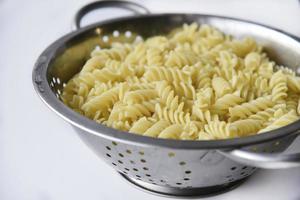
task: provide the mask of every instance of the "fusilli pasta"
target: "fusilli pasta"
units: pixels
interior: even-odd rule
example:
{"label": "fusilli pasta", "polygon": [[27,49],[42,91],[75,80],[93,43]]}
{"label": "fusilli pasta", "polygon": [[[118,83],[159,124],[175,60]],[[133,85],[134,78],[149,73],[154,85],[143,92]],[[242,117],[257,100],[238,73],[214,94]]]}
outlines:
{"label": "fusilli pasta", "polygon": [[223,33],[212,26],[193,23],[174,30],[168,36],[156,36],[143,40],[130,43],[112,43],[110,48],[96,48],[83,66],[81,71],[72,78],[66,85],[60,97],[65,104],[77,112],[106,126],[136,134],[152,137],[188,140],[208,140],[250,136],[279,128],[295,121],[299,118],[300,110],[300,79],[293,71],[270,60],[262,47],[251,38],[237,39]]}

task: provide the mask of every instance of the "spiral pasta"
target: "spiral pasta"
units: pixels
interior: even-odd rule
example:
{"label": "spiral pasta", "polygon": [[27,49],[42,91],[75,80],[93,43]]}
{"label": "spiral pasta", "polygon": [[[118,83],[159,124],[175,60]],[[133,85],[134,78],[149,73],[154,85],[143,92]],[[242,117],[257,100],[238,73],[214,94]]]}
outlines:
{"label": "spiral pasta", "polygon": [[164,58],[163,51],[157,48],[151,48],[147,50],[146,55],[147,65],[151,66],[155,65],[156,66],[162,66],[164,62]]}
{"label": "spiral pasta", "polygon": [[171,51],[167,56],[166,63],[165,61],[165,66],[170,67],[177,67],[181,68],[185,66],[189,66],[195,64],[197,60],[197,56],[192,53],[193,52],[185,51]]}
{"label": "spiral pasta", "polygon": [[287,78],[283,73],[281,70],[279,70],[271,77],[270,82],[270,86],[272,89],[272,94],[271,92],[272,98],[272,100],[276,102],[277,101],[284,100],[287,96],[288,87],[287,86]]}
{"label": "spiral pasta", "polygon": [[195,99],[194,104],[197,108],[206,110],[210,108],[214,101],[214,93],[212,88],[202,88],[196,95],[196,101]]}
{"label": "spiral pasta", "polygon": [[157,115],[158,120],[165,120],[173,124],[185,124],[191,121],[189,112],[188,114],[179,109],[173,110],[166,108],[168,107],[163,108],[158,104],[156,104],[155,109],[155,111]]}
{"label": "spiral pasta", "polygon": [[300,112],[300,79],[291,69],[278,65],[269,58],[261,46],[251,38],[236,39],[209,25],[198,25],[195,23],[173,30],[169,35],[152,37],[131,43],[111,43],[109,48],[97,48],[91,52],[90,57],[83,66],[81,71],[68,81],[64,88],[60,98],[64,103],[75,111],[99,123],[112,128],[149,137],[188,140],[209,140],[251,136],[276,129],[298,120]]}
{"label": "spiral pasta", "polygon": [[119,95],[118,97],[119,92],[119,88],[117,87],[104,92],[100,95],[93,98],[83,104],[81,108],[88,116],[91,115],[95,115],[97,111],[100,112],[105,112],[110,108],[112,108],[114,103],[116,103],[119,99]]}
{"label": "spiral pasta", "polygon": [[184,104],[182,101],[180,104],[179,99],[179,97],[174,95],[176,94],[175,93],[171,86],[165,81],[161,81],[157,83],[156,88],[157,91],[160,98],[161,104],[165,105],[165,106],[171,110],[182,110]]}
{"label": "spiral pasta", "polygon": [[138,89],[140,90],[129,91],[124,94],[124,96],[123,101],[127,103],[128,104],[141,103],[141,102],[156,98],[157,96],[157,92],[153,89]]}
{"label": "spiral pasta", "polygon": [[232,92],[232,89],[229,83],[224,79],[220,77],[214,77],[212,80],[212,86],[214,90],[216,95],[218,98],[223,96],[228,93]]}
{"label": "spiral pasta", "polygon": [[291,111],[287,113],[279,118],[275,120],[268,126],[263,129],[262,129],[258,132],[261,133],[273,130],[287,125],[297,120],[298,118],[298,117],[295,112],[296,111]]}
{"label": "spiral pasta", "polygon": [[147,118],[142,118],[136,122],[129,131],[130,132],[143,135],[145,136],[162,138],[179,139],[180,136],[183,130],[183,126],[178,124],[171,124],[167,121],[161,120],[157,122],[150,122],[152,121],[145,119]]}
{"label": "spiral pasta", "polygon": [[205,131],[209,134],[215,139],[221,139],[232,138],[237,136],[237,132],[236,129],[230,127],[230,124],[229,124],[224,121],[210,121],[212,122],[207,122],[209,123],[205,125]]}
{"label": "spiral pasta", "polygon": [[254,114],[249,116],[249,119],[252,119],[262,121],[260,122],[265,123],[269,121],[274,116],[275,112],[279,110],[280,109],[285,109],[286,107],[286,105],[284,104],[278,104],[274,106],[274,107],[266,109],[262,111],[260,111]]}
{"label": "spiral pasta", "polygon": [[187,83],[191,82],[191,78],[189,73],[176,68],[155,67],[154,67],[148,69],[144,76],[149,82],[154,81],[167,80],[165,81],[171,82],[175,81],[176,82],[182,81]]}
{"label": "spiral pasta", "polygon": [[243,120],[239,120],[232,123],[230,125],[231,130],[234,130],[239,137],[252,135],[255,134],[256,134],[256,132],[260,130],[262,126],[262,122],[259,120],[249,119],[245,119]]}
{"label": "spiral pasta", "polygon": [[244,103],[244,99],[235,94],[227,94],[222,97],[216,100],[215,104],[212,106],[212,110],[218,113],[219,112],[228,110],[231,107],[241,104],[243,101]]}
{"label": "spiral pasta", "polygon": [[178,94],[179,97],[184,97],[188,99],[194,100],[195,98],[196,93],[195,90],[194,86],[192,84],[183,82],[184,81],[177,82],[173,81],[175,82],[172,82],[172,85],[174,90],[176,94]]}
{"label": "spiral pasta", "polygon": [[229,112],[231,117],[241,118],[245,118],[253,114],[266,109],[274,105],[274,103],[270,97],[271,96],[266,96],[268,97],[260,97],[254,100],[241,104],[242,105],[237,105],[231,108],[229,108]]}

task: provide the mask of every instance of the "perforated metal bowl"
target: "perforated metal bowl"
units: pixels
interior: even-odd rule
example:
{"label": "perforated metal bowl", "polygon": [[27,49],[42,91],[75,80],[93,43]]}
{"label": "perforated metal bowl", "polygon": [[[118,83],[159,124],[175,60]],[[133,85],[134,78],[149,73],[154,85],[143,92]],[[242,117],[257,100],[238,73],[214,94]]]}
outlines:
{"label": "perforated metal bowl", "polygon": [[[112,41],[133,41],[137,38],[141,37],[145,38],[159,34],[165,34],[184,23],[196,22],[200,24],[210,24],[235,37],[250,36],[254,38],[264,46],[271,57],[278,62],[298,72],[300,65],[300,44],[297,39],[281,31],[255,23],[242,20],[218,16],[195,14],[149,14],[148,10],[134,3],[121,1],[102,1],[87,5],[80,10],[75,18],[77,30],[57,40],[46,49],[37,60],[33,72],[33,81],[35,89],[47,106],[72,125],[80,137],[97,155],[114,168],[126,179],[140,188],[157,194],[179,196],[208,195],[222,192],[233,188],[238,185],[249,176],[255,172],[256,167],[271,168],[295,167],[300,165],[300,154],[281,154],[285,149],[290,146],[296,137],[300,128],[300,120],[285,127],[263,134],[244,138],[210,141],[182,141],[152,138],[128,133],[106,127],[76,113],[63,104],[59,97],[66,82],[80,70],[84,63],[89,57],[90,51],[96,47],[109,47]],[[140,15],[136,16],[116,19],[96,23],[79,29],[81,17],[92,9],[108,6],[126,8]]]}

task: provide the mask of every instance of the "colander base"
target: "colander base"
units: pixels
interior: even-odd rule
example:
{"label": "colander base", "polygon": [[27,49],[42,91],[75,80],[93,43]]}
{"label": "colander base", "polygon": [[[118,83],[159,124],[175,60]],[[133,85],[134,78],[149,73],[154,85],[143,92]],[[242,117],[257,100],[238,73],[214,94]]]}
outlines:
{"label": "colander base", "polygon": [[248,177],[232,182],[226,184],[214,186],[198,188],[179,188],[168,186],[160,186],[149,183],[131,178],[121,173],[119,173],[124,180],[139,189],[146,192],[160,196],[171,197],[185,198],[186,197],[205,197],[212,196],[224,193],[234,189],[242,184]]}

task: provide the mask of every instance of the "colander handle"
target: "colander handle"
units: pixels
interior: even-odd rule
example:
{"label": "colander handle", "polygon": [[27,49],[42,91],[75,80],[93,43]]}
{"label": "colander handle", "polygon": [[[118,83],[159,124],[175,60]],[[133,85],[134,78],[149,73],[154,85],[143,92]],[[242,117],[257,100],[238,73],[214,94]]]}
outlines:
{"label": "colander handle", "polygon": [[300,167],[300,153],[283,154],[281,153],[255,153],[237,149],[233,150],[220,150],[219,152],[225,156],[235,161],[243,164],[260,168],[271,169],[278,169],[285,168]]}
{"label": "colander handle", "polygon": [[97,1],[89,3],[85,5],[76,12],[73,23],[73,29],[76,30],[81,28],[81,21],[85,15],[92,11],[103,8],[120,8],[132,11],[135,15],[148,14],[151,12],[146,8],[136,3],[128,1],[108,0],[104,0],[102,1]]}

